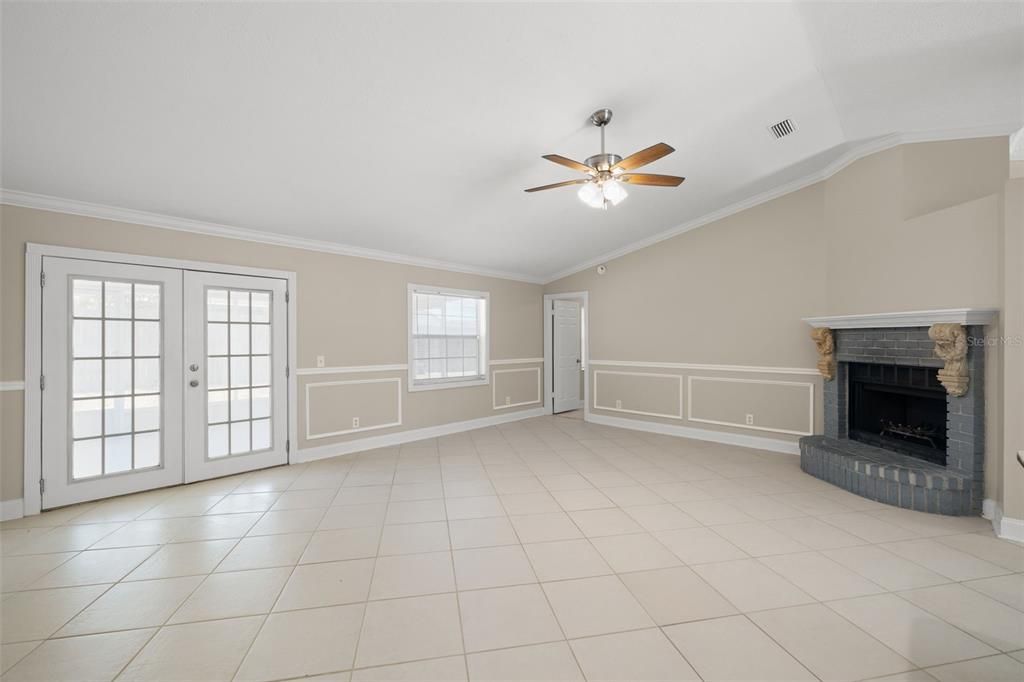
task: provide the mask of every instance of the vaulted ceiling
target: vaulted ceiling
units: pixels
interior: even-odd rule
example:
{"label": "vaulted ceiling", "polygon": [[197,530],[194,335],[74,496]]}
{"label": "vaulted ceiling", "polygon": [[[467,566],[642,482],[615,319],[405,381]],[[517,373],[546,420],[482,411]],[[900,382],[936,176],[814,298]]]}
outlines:
{"label": "vaulted ceiling", "polygon": [[[809,177],[878,142],[1009,133],[1024,125],[1024,4],[1014,3],[333,3],[3,3],[2,186],[8,191],[46,195],[227,225],[262,233],[384,251],[542,281]],[[573,178],[572,172],[540,159],[547,152],[582,160],[598,150],[599,136],[585,118],[603,105],[616,112],[608,131],[608,150],[624,155],[663,140],[678,150],[644,170],[688,176],[680,189],[633,187],[626,202],[608,212],[587,208],[571,188],[527,195],[522,188]],[[798,127],[794,134],[776,141],[766,127],[786,117]]]}

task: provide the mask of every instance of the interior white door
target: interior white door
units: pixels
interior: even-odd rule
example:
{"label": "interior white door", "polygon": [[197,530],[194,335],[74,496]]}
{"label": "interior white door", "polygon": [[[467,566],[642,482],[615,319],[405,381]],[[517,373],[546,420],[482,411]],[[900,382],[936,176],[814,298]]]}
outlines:
{"label": "interior white door", "polygon": [[185,402],[185,481],[189,482],[287,463],[287,282],[282,279],[186,271],[184,277],[186,391]]}
{"label": "interior white door", "polygon": [[553,366],[554,413],[578,409],[580,404],[581,336],[580,305],[577,301],[555,299],[553,303]]}
{"label": "interior white door", "polygon": [[181,329],[182,309],[182,274],[180,270],[54,257],[43,258],[42,401],[42,505],[44,509],[182,483],[181,381],[182,367]]}

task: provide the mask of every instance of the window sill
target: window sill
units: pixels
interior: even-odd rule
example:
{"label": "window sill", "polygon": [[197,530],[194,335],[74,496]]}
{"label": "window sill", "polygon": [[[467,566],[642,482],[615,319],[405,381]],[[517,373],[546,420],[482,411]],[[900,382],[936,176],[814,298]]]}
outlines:
{"label": "window sill", "polygon": [[442,382],[435,383],[417,384],[409,382],[408,392],[413,392],[446,389],[472,387],[489,385],[489,378],[485,378],[462,381]]}

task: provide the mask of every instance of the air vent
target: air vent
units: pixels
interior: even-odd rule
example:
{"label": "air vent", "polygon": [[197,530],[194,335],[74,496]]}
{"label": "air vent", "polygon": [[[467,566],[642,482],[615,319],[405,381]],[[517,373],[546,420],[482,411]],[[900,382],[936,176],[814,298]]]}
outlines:
{"label": "air vent", "polygon": [[795,126],[791,120],[788,118],[770,126],[769,130],[776,139],[780,139],[795,132]]}

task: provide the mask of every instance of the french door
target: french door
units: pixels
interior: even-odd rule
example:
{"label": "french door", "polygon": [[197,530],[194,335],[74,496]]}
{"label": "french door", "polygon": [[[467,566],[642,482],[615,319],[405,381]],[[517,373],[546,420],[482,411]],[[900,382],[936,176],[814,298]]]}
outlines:
{"label": "french door", "polygon": [[42,304],[42,509],[55,507],[287,463],[287,319],[284,280],[45,256]]}
{"label": "french door", "polygon": [[287,463],[286,282],[278,279],[188,271],[184,274],[185,310],[185,349],[187,385],[185,389],[186,441],[185,480],[189,482]]}

